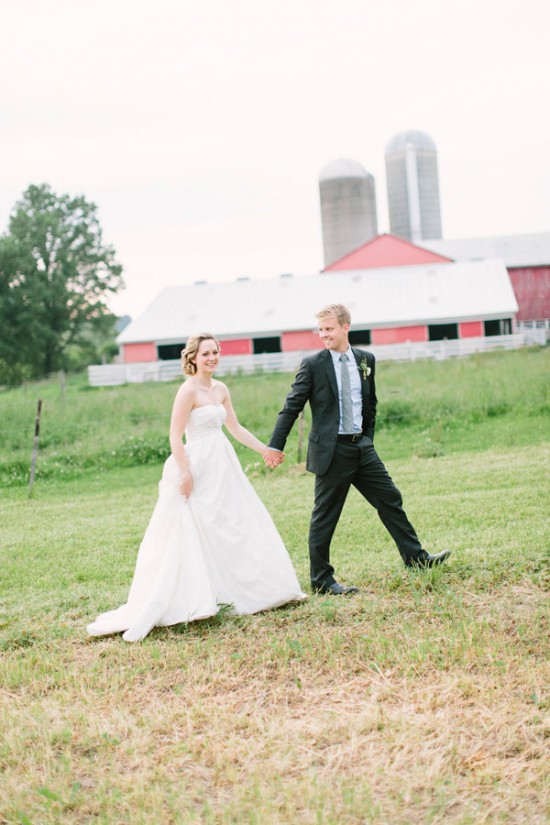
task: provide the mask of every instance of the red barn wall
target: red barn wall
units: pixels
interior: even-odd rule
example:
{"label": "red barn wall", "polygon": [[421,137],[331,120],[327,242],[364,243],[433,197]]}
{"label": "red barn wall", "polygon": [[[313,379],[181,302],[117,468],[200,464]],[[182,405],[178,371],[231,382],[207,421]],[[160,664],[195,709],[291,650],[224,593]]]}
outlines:
{"label": "red barn wall", "polygon": [[516,320],[544,320],[550,318],[550,266],[508,268],[508,270],[513,289],[518,303],[519,309]]}
{"label": "red barn wall", "polygon": [[281,338],[281,348],[282,352],[304,350],[316,350],[325,348],[320,340],[318,333],[308,330],[306,331],[301,331],[283,332]]}
{"label": "red barn wall", "polygon": [[221,351],[222,355],[230,355],[253,354],[253,346],[251,338],[244,338],[242,339],[222,340],[220,343]]}
{"label": "red barn wall", "polygon": [[478,337],[484,337],[484,326],[483,321],[472,321],[470,322],[463,322],[459,323],[459,338]]}
{"label": "red barn wall", "polygon": [[138,343],[133,343],[123,344],[123,359],[124,363],[153,362],[157,360],[157,350],[155,342],[140,342]]}
{"label": "red barn wall", "polygon": [[424,325],[419,326],[410,326],[382,329],[371,329],[371,344],[376,345],[412,342],[428,341],[428,328]]}

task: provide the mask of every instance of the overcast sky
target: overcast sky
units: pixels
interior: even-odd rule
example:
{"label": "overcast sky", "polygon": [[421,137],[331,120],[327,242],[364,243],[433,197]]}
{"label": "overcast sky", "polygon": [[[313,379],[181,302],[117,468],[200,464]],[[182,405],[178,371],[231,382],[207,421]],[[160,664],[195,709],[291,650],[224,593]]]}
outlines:
{"label": "overcast sky", "polygon": [[57,193],[82,194],[97,205],[106,241],[114,245],[125,271],[126,290],[110,302],[114,311],[137,317],[163,286],[240,278],[275,277],[284,272],[312,274],[323,266],[318,186],[319,171],[328,162],[345,156],[359,161],[376,179],[379,231],[389,231],[384,166],[385,143],[396,133],[412,127],[430,133],[438,148],[443,230],[446,238],[550,231],[550,3],[546,0],[195,0],[93,0],[1,0],[0,195],[0,232],[6,230],[11,209],[28,184],[48,182]]}

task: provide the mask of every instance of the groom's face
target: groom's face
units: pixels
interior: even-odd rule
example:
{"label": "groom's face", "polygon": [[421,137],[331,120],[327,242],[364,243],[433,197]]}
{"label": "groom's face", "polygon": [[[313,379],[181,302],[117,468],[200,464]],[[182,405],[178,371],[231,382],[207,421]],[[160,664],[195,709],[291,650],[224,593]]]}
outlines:
{"label": "groom's face", "polygon": [[319,319],[319,336],[326,349],[333,350],[339,352],[345,352],[348,348],[348,336],[350,325],[348,324],[341,325],[336,317],[328,316]]}

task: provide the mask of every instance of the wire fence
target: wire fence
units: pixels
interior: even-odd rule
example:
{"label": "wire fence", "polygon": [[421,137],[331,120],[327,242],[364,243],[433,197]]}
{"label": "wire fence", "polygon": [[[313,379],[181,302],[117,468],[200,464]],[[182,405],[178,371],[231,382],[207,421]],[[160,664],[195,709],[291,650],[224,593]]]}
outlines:
{"label": "wire fence", "polygon": [[[52,468],[61,461],[76,467],[80,460],[88,461],[95,449],[101,461],[106,456],[137,459],[138,454],[151,461],[165,449],[168,437],[172,391],[167,383],[164,390],[154,383],[143,389],[135,385],[121,392],[114,386],[98,391],[84,385],[67,389],[64,375],[60,375],[59,388],[49,382],[24,388],[24,393],[11,403],[7,397],[0,409],[0,476],[9,475],[11,464],[20,479],[23,465],[30,468],[32,454],[35,462],[38,446]],[[523,357],[507,363],[506,369],[490,382],[478,380],[474,394],[470,385],[471,373],[461,389],[454,379],[434,395],[418,392],[418,384],[409,384],[415,395],[403,395],[401,389],[385,387],[385,397],[378,399],[377,432],[398,427],[413,427],[420,432],[452,427],[456,432],[487,417],[506,415],[513,410],[524,413],[528,405],[536,415],[542,402],[539,392],[530,394],[530,403],[526,402],[525,389],[533,389],[526,384],[525,363]],[[279,405],[272,399],[260,407],[254,389],[244,391],[248,401],[244,418],[240,400],[237,405],[243,424],[265,440],[276,420]],[[298,429],[301,433],[300,441],[308,435],[310,417],[308,407],[292,437],[292,451],[294,455]],[[36,416],[38,393],[44,391],[39,446],[37,441]],[[424,369],[422,387],[430,386],[432,367]],[[456,360],[451,375],[460,376],[461,362]],[[286,378],[281,375],[278,381],[287,389]],[[513,379],[509,364],[516,364]],[[181,378],[177,360],[178,371],[171,379]],[[502,336],[508,344],[513,336]],[[142,409],[131,409],[136,401]],[[272,381],[266,369],[266,381]],[[132,441],[138,446],[132,453]],[[238,386],[249,386],[247,380]]]}
{"label": "wire fence", "polygon": [[[422,423],[438,423],[448,412],[440,408],[434,411],[424,410],[420,416],[413,409],[409,409],[405,401],[403,410],[396,412],[385,412],[385,406],[391,407],[394,402],[390,401],[378,401],[377,425],[402,424],[408,421],[421,419]],[[0,428],[0,443],[4,444],[12,439],[28,437],[28,442],[32,442],[35,423],[36,400],[26,405],[20,405],[21,417],[29,418],[23,426],[15,428]],[[170,411],[153,415],[137,415],[133,413],[125,413],[125,421],[137,428],[140,424],[158,422],[160,431],[163,427],[167,430],[169,425]],[[68,444],[79,434],[85,435],[90,433],[90,424],[85,424],[78,426],[71,422],[67,439]],[[448,410],[449,415],[453,414],[453,418],[468,417],[472,411],[471,407],[453,405],[452,410]],[[107,415],[104,419],[99,419],[95,422],[98,427],[110,421]],[[49,426],[42,421],[42,434],[48,433]],[[61,428],[63,422],[58,419],[55,426],[56,432]],[[47,411],[51,402],[42,402]],[[0,460],[4,450],[0,450]]]}
{"label": "wire fence", "polygon": [[[1,443],[12,443],[11,450],[0,452],[0,477],[2,486],[20,486],[28,482],[29,498],[33,495],[34,481],[49,477],[78,476],[86,468],[107,469],[112,466],[147,464],[164,460],[169,455],[168,415],[133,416],[132,423],[136,429],[145,422],[148,426],[148,434],[125,431],[124,437],[118,438],[115,433],[106,432],[107,420],[95,422],[98,428],[96,433],[91,433],[88,425],[77,427],[71,425],[64,433],[62,421],[57,421],[55,431],[42,420],[39,412],[33,422],[21,429],[0,430]],[[286,453],[291,464],[300,464],[305,458],[309,428],[309,422],[303,412],[299,416],[287,445]],[[393,426],[407,424],[406,415],[381,415],[379,430]],[[423,427],[427,430],[441,425],[441,415],[429,415],[422,418]],[[257,436],[267,441],[267,432],[259,433],[257,428],[253,428]],[[90,455],[85,445],[87,438],[92,445]],[[44,406],[40,399],[37,404],[40,412]],[[151,430],[151,424],[159,425]]]}
{"label": "wire fence", "polygon": [[[0,429],[0,438],[4,444],[18,440],[25,439],[31,447],[33,438],[34,422],[21,429]],[[380,428],[386,426],[407,423],[409,416],[405,413],[384,415],[382,411],[377,417],[377,423]],[[128,421],[137,428],[140,423],[156,421],[162,423],[168,438],[169,416],[146,416]],[[89,435],[91,428],[84,426],[77,428],[71,426],[70,435],[65,443],[70,444],[78,434]],[[422,415],[422,421],[424,425],[437,424],[443,419],[440,412],[432,414],[428,413]],[[42,435],[47,436],[49,428],[42,423]],[[456,417],[460,417],[461,410],[455,408],[452,414]],[[0,454],[1,461],[6,449],[1,449]],[[57,446],[62,446],[64,442],[57,442]],[[465,414],[469,412],[465,407],[463,413]]]}

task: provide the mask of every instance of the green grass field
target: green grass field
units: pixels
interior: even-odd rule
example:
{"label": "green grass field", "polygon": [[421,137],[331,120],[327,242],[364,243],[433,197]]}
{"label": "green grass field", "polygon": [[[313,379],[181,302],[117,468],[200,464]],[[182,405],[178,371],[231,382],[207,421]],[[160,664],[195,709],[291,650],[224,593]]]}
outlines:
{"label": "green grass field", "polygon": [[[360,595],[347,599],[313,595],[303,604],[249,617],[230,616],[154,631],[143,643],[128,646],[118,637],[89,639],[84,626],[99,612],[125,602],[138,545],[155,501],[174,384],[89,390],[80,378],[70,380],[63,396],[56,382],[0,393],[0,428],[3,433],[0,652],[0,822],[12,824],[199,825],[340,825],[432,823],[547,823],[550,815],[549,761],[548,460],[548,349],[535,349],[448,362],[377,365],[380,408],[377,447],[403,494],[408,513],[428,549],[453,548],[450,564],[429,572],[408,572],[373,510],[352,492],[334,541],[333,558],[339,579],[361,586]],[[276,521],[305,590],[308,584],[307,533],[314,479],[296,462],[298,445],[294,435],[283,470],[269,473],[256,466],[256,454],[238,451],[252,481]],[[267,438],[291,377],[259,375],[228,380],[242,423]],[[28,499],[27,482],[37,392],[44,398],[43,444],[33,499]]]}

